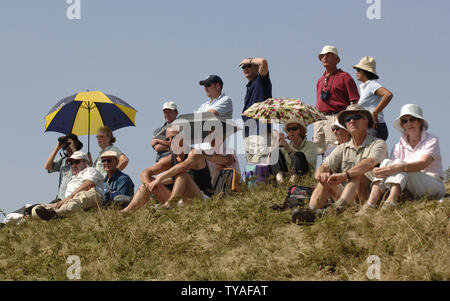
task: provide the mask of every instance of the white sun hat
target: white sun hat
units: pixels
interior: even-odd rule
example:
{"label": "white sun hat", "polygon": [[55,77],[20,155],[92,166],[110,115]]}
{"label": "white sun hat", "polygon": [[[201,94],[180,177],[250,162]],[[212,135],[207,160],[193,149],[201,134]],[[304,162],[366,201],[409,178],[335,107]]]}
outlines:
{"label": "white sun hat", "polygon": [[407,104],[403,106],[402,106],[400,114],[398,118],[394,121],[394,128],[401,132],[405,132],[401,124],[401,117],[405,116],[406,115],[410,115],[412,116],[423,120],[423,127],[426,131],[427,130],[429,126],[427,121],[424,119],[422,110],[418,105],[414,104]]}

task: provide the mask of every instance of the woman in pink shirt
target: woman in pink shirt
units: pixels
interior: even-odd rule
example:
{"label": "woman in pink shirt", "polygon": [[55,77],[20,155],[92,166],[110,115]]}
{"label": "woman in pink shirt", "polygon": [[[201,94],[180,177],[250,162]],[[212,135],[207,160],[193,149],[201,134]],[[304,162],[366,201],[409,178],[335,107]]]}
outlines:
{"label": "woman in pink shirt", "polygon": [[389,159],[385,159],[378,168],[373,169],[374,178],[371,193],[367,202],[363,206],[358,214],[361,215],[371,209],[375,209],[380,198],[387,188],[390,192],[383,209],[392,209],[398,206],[397,201],[402,190],[406,188],[414,197],[419,198],[426,196],[431,196],[439,198],[443,197],[446,192],[444,182],[444,174],[443,170],[439,144],[439,139],[435,136],[427,132],[428,127],[428,123],[423,117],[422,109],[418,106],[414,104],[406,104],[401,109],[400,116],[394,121],[394,127],[404,134],[393,150]]}

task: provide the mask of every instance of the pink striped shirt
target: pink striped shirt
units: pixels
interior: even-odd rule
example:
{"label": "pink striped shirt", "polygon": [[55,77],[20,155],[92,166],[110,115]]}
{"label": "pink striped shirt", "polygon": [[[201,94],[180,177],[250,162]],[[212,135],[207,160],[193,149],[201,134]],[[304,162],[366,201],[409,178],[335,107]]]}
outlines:
{"label": "pink striped shirt", "polygon": [[405,134],[401,137],[399,142],[395,146],[391,153],[390,157],[392,160],[396,159],[400,159],[408,162],[412,162],[419,161],[423,155],[429,155],[434,158],[433,162],[423,170],[423,172],[436,174],[442,179],[444,179],[444,173],[442,163],[442,159],[440,151],[439,139],[435,136],[425,131],[422,131],[421,139],[414,149],[412,147],[408,142]]}

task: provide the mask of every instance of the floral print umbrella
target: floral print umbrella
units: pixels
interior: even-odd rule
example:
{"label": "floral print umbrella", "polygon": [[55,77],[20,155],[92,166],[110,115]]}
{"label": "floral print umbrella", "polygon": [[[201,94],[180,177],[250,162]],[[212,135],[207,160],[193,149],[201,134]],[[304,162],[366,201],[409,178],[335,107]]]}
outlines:
{"label": "floral print umbrella", "polygon": [[244,112],[241,115],[261,121],[284,123],[293,118],[298,118],[302,120],[305,126],[307,126],[317,121],[324,120],[326,119],[325,115],[317,110],[314,106],[304,103],[300,99],[286,98],[269,98],[263,102],[255,103]]}

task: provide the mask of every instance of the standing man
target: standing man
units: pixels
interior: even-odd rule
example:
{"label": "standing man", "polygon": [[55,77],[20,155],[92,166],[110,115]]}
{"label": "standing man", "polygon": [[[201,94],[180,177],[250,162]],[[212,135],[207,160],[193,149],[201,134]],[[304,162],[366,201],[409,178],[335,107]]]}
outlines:
{"label": "standing man", "polygon": [[161,133],[160,135],[156,136],[161,129],[168,124],[172,123],[177,117],[178,113],[176,104],[172,100],[164,103],[162,110],[163,110],[165,122],[162,126],[154,131],[153,137],[151,143],[153,149],[157,152],[156,161],[157,162],[162,158],[170,154],[170,141],[166,140],[165,132]]}
{"label": "standing man", "polygon": [[222,91],[223,89],[223,81],[219,76],[215,75],[209,75],[206,79],[199,82],[200,85],[204,87],[207,97],[211,99],[203,103],[195,113],[210,112],[214,113],[216,116],[221,117],[225,119],[232,119],[233,110],[232,101],[230,97],[225,95]]}
{"label": "standing man", "polygon": [[325,70],[322,76],[318,79],[316,87],[317,95],[317,101],[316,106],[319,111],[325,114],[327,119],[314,123],[314,134],[313,141],[318,145],[318,155],[323,155],[327,148],[335,143],[335,138],[331,130],[331,126],[335,121],[338,113],[346,109],[348,105],[357,103],[359,99],[359,95],[357,87],[351,76],[347,73],[336,67],[340,60],[336,46],[324,46],[318,57],[322,63]]}
{"label": "standing man", "polygon": [[[239,65],[243,70],[244,75],[248,80],[243,111],[243,112],[255,103],[262,102],[268,98],[272,98],[272,87],[269,75],[268,63],[266,59],[262,58],[246,58],[241,61]],[[261,126],[259,122],[253,119],[243,116],[244,123],[244,134],[246,150],[246,160],[250,163],[257,163],[261,162],[261,157],[268,154],[268,150],[271,143],[271,128],[270,124],[267,124],[266,132],[263,130],[265,126]]]}

